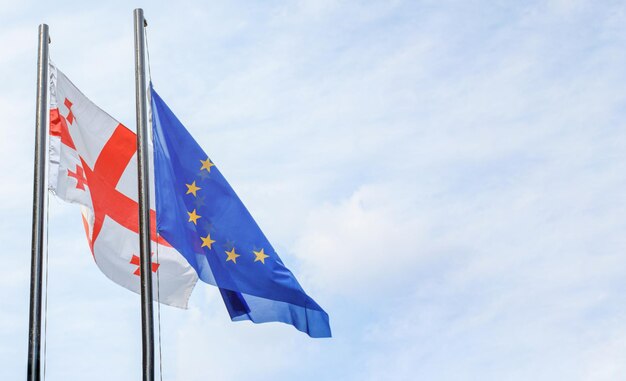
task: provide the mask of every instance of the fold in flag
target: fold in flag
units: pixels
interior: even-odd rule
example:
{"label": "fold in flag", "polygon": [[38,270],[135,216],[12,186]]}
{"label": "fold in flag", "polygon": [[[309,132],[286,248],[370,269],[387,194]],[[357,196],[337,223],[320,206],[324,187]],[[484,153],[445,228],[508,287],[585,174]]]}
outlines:
{"label": "fold in flag", "polygon": [[203,282],[218,286],[232,321],[250,320],[256,323],[277,321],[289,324],[313,337],[331,337],[328,315],[316,302],[305,293],[293,275],[285,266],[248,211],[218,169],[160,97],[151,86],[152,120],[154,147],[154,171],[156,191],[157,232],[187,260]]}
{"label": "fold in flag", "polygon": [[[61,71],[50,65],[49,189],[60,199],[81,205],[84,228],[94,260],[102,272],[117,284],[140,294],[138,219],[136,149],[136,135],[95,105],[78,90]],[[189,297],[197,281],[196,273],[186,260],[163,239],[158,239],[158,260],[153,256],[152,271],[159,274],[159,289],[157,293],[155,281],[153,295],[163,303],[177,307],[186,308]],[[152,228],[156,225],[153,203],[151,209]],[[157,240],[153,229],[152,240]],[[153,250],[157,248],[153,242]]]}

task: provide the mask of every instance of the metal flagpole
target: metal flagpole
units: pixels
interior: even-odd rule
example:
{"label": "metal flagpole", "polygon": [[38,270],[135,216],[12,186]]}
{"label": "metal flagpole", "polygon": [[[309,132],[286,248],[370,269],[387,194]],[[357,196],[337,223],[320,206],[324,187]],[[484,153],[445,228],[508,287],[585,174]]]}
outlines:
{"label": "metal flagpole", "polygon": [[37,70],[37,92],[36,115],[34,179],[33,210],[31,258],[29,329],[28,363],[27,374],[27,381],[40,381],[41,349],[41,321],[42,299],[42,280],[44,228],[46,179],[46,128],[48,85],[48,66],[49,62],[48,51],[49,38],[48,25],[42,23],[39,27],[38,57]]}
{"label": "metal flagpole", "polygon": [[136,105],[137,143],[139,221],[140,245],[140,260],[142,335],[142,357],[143,381],[154,381],[154,338],[152,297],[150,217],[148,158],[147,103],[146,93],[144,43],[145,45],[144,33],[145,21],[142,8],[134,9],[134,21],[135,71]]}

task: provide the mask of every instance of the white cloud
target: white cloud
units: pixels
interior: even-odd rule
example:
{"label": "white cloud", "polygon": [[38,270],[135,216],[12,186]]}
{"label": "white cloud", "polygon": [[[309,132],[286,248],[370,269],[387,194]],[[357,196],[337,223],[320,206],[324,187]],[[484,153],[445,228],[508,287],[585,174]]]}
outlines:
{"label": "white cloud", "polygon": [[428,239],[429,227],[418,216],[414,195],[408,194],[406,190],[385,186],[367,186],[358,190],[348,199],[343,201],[338,205],[322,205],[313,210],[304,227],[294,248],[295,253],[302,262],[301,271],[320,288],[339,297],[349,297],[369,300],[374,294],[387,292],[395,287],[403,288],[412,283],[410,274],[422,260],[432,254],[424,244]]}

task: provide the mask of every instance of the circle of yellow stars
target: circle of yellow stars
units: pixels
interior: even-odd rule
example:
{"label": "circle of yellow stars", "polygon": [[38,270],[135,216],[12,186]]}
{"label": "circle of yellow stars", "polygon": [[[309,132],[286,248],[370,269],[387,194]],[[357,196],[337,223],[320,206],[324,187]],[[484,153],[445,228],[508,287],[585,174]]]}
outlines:
{"label": "circle of yellow stars", "polygon": [[[237,253],[236,253],[234,245],[230,251],[225,251],[226,256],[226,262],[231,262],[236,265],[237,259],[242,255]],[[198,197],[197,192],[203,188],[196,185],[195,179],[191,184],[185,184],[187,188],[186,195],[191,194],[194,198]],[[252,251],[255,257],[254,262],[260,262],[265,265],[265,259],[271,257],[265,253],[263,247],[258,251]],[[213,245],[216,241],[212,239],[210,233],[207,233],[206,237],[200,237],[202,243],[201,248],[206,247],[211,250]],[[201,164],[200,172],[206,170],[209,174],[214,165],[208,157],[206,160],[200,160]],[[188,221],[196,225],[201,216],[197,214],[196,208],[192,212],[187,211],[188,217]]]}

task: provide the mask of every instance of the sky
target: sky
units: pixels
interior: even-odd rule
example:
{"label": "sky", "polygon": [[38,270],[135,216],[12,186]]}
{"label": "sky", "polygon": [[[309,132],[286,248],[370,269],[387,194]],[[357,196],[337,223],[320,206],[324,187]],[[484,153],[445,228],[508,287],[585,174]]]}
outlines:
{"label": "sky", "polygon": [[[198,283],[187,311],[164,306],[160,310],[161,365],[163,380],[359,380],[619,380],[626,374],[626,49],[626,5],[616,1],[275,1],[103,2],[65,1],[45,2],[0,0],[0,113],[3,117],[0,145],[0,259],[0,378],[21,379],[26,373],[36,77],[37,24],[50,25],[50,58],[91,100],[130,128],[134,128],[133,8],[145,8],[152,79],[157,90],[224,174],[303,287],[330,315],[333,339],[311,339],[286,324],[232,323],[215,288]],[[139,296],[109,281],[94,264],[82,228],[78,209],[50,196],[46,338],[46,380],[138,380],[141,373]]]}

